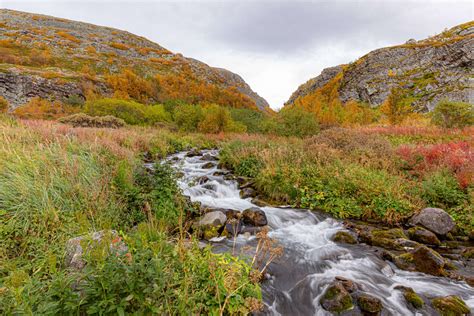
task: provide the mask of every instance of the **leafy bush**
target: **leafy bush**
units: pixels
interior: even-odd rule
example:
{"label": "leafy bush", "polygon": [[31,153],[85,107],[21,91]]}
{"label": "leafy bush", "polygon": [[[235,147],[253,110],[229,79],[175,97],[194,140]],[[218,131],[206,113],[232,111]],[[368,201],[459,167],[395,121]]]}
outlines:
{"label": "leafy bush", "polygon": [[83,110],[88,114],[94,116],[104,116],[111,115],[124,120],[127,124],[138,125],[152,125],[159,122],[166,122],[171,120],[169,112],[168,114],[162,105],[146,105],[132,101],[116,99],[112,99],[103,99],[87,101]]}
{"label": "leafy bush", "polygon": [[59,119],[59,122],[72,125],[74,127],[87,127],[108,128],[119,128],[125,126],[125,122],[121,119],[111,116],[94,117],[81,113],[77,113],[79,114],[74,114],[70,116],[64,117]]}
{"label": "leafy bush", "polygon": [[474,125],[474,105],[469,103],[461,102],[454,102],[446,100],[442,100],[436,106],[432,113],[432,122],[436,125],[446,128],[461,128]]}
{"label": "leafy bush", "polygon": [[404,98],[402,90],[397,88],[393,88],[390,93],[388,97],[382,105],[381,108],[382,113],[386,116],[389,122],[394,125],[402,123],[413,111],[411,104],[407,102]]}
{"label": "leafy bush", "polygon": [[240,108],[230,108],[230,113],[233,120],[246,126],[246,131],[250,133],[258,133],[263,131],[262,126],[262,122],[265,118],[265,115],[261,112],[256,111],[248,109]]}
{"label": "leafy bush", "polygon": [[180,129],[184,131],[193,132],[197,131],[199,123],[203,118],[203,113],[202,108],[198,105],[186,104],[182,104],[175,107],[174,112],[174,121]]}
{"label": "leafy bush", "polygon": [[429,175],[424,179],[422,186],[422,195],[427,204],[431,206],[443,208],[449,208],[458,206],[463,204],[467,201],[467,197],[458,183],[456,179],[452,174],[445,170],[441,170]]}
{"label": "leafy bush", "polygon": [[294,107],[292,108],[284,108],[280,111],[275,119],[277,123],[275,132],[279,135],[284,136],[292,136],[303,137],[313,135],[319,132],[319,126],[314,114],[306,111],[298,107]]}
{"label": "leafy bush", "polygon": [[51,102],[47,100],[36,97],[31,99],[28,103],[15,109],[13,112],[14,115],[20,118],[29,119],[56,119],[76,112],[77,110],[71,107],[64,105],[58,101]]}

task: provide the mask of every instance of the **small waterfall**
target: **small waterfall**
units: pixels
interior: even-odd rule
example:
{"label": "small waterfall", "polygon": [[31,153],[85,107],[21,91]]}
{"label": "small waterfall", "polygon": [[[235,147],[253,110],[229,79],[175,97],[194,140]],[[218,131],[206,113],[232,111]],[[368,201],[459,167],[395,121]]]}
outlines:
{"label": "small waterfall", "polygon": [[[417,292],[430,297],[452,295],[459,295],[474,311],[474,289],[465,283],[415,272],[403,271],[377,257],[372,248],[364,244],[350,245],[334,243],[330,238],[338,231],[344,229],[341,222],[326,215],[304,210],[285,207],[261,207],[267,216],[268,222],[271,229],[270,236],[278,241],[284,249],[284,255],[269,266],[271,278],[262,283],[263,298],[269,314],[274,315],[332,315],[320,307],[319,300],[324,291],[337,275],[356,281],[364,291],[381,299],[385,308],[382,315],[431,315],[430,312],[415,314],[408,309],[401,291],[394,288],[399,285],[413,288]],[[209,169],[202,168],[208,162],[201,160],[201,156],[187,157],[185,153],[180,153],[168,158],[174,168],[184,173],[178,183],[184,194],[208,207],[241,210],[256,206],[248,199],[241,199],[236,181],[225,180],[221,170],[215,166]],[[255,238],[239,235],[236,239],[236,244],[240,247],[254,244]],[[217,252],[232,251],[233,241],[229,240],[214,247]],[[203,153],[216,156],[219,152],[210,150]],[[205,176],[209,180],[199,185],[199,179]]]}

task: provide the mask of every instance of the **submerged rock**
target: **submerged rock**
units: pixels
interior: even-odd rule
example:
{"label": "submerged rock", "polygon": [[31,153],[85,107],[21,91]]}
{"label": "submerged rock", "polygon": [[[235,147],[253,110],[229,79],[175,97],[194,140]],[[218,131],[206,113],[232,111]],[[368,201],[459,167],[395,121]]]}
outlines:
{"label": "submerged rock", "polygon": [[410,238],[411,239],[420,243],[434,245],[439,246],[441,243],[437,236],[432,232],[422,227],[418,226],[414,227],[413,227],[408,230],[408,234]]}
{"label": "submerged rock", "polygon": [[340,313],[346,310],[350,310],[354,307],[352,298],[348,291],[345,288],[341,282],[335,281],[328,287],[320,300],[321,305],[325,310],[336,313]]}
{"label": "submerged rock", "polygon": [[460,297],[455,295],[449,296],[436,298],[431,301],[434,308],[443,316],[470,315],[470,309],[466,304]]}
{"label": "submerged rock", "polygon": [[419,213],[415,215],[410,219],[409,223],[414,226],[416,225],[420,225],[435,233],[439,235],[445,235],[449,232],[455,227],[455,223],[449,214],[443,210],[439,208],[425,208]]}
{"label": "submerged rock", "polygon": [[98,247],[104,247],[104,243],[108,243],[109,252],[118,255],[123,255],[128,252],[128,248],[126,245],[118,235],[117,231],[113,230],[103,230],[87,235],[73,238],[67,241],[66,246],[65,265],[68,267],[79,270],[85,267],[86,263],[83,257],[85,251],[90,251]]}
{"label": "submerged rock", "polygon": [[260,207],[263,207],[270,206],[270,204],[257,197],[256,197],[252,199],[251,202],[252,203]]}
{"label": "submerged rock", "polygon": [[355,244],[357,243],[357,239],[349,232],[345,231],[338,231],[332,238],[333,241],[335,242],[351,244]]}
{"label": "submerged rock", "polygon": [[267,225],[267,218],[265,214],[265,212],[258,208],[254,207],[251,208],[243,211],[242,214],[244,224],[255,226],[263,226]]}
{"label": "submerged rock", "polygon": [[381,311],[383,307],[382,303],[380,299],[374,296],[364,293],[357,295],[357,301],[358,305],[362,311],[371,314],[377,314]]}

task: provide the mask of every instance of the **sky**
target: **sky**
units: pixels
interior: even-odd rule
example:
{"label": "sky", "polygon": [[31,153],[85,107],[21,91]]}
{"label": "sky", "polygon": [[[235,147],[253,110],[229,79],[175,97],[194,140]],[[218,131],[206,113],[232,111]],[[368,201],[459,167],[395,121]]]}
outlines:
{"label": "sky", "polygon": [[419,40],[438,33],[445,29],[474,19],[474,1],[396,0],[324,0],[316,1],[222,0],[126,1],[98,0],[92,1],[0,0],[0,7],[54,16],[122,29],[147,38],[174,52],[203,61],[211,66],[225,68],[241,75],[251,88],[268,101],[272,108],[279,109],[299,85],[316,76],[325,68],[354,61],[374,49],[403,43],[411,38]]}

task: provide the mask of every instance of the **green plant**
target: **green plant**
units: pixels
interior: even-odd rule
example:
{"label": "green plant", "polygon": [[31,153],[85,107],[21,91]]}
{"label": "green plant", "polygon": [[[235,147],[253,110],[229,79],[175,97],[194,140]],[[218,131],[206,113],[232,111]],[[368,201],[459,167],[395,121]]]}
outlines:
{"label": "green plant", "polygon": [[431,119],[434,124],[446,128],[461,128],[474,125],[474,105],[469,103],[463,102],[457,102],[445,100],[441,100],[436,106],[431,115]]}
{"label": "green plant", "polygon": [[103,99],[87,101],[84,107],[84,113],[94,116],[104,116],[111,115],[124,120],[127,124],[138,125],[152,125],[161,122],[167,122],[171,121],[170,113],[166,112],[162,105],[146,105],[133,101],[116,99],[112,99]]}
{"label": "green plant", "polygon": [[426,176],[422,184],[422,196],[428,205],[436,207],[447,208],[455,207],[463,204],[467,201],[467,197],[461,188],[456,178],[450,173],[444,170],[440,170]]}
{"label": "green plant", "polygon": [[292,136],[303,137],[312,135],[316,134],[319,130],[319,125],[315,117],[312,113],[306,111],[298,107],[291,108],[283,108],[278,114],[276,118],[277,123],[276,128],[276,133],[283,136]]}
{"label": "green plant", "polygon": [[59,122],[71,125],[75,127],[87,127],[108,128],[118,128],[123,127],[126,125],[123,120],[110,115],[97,117],[90,116],[82,113],[77,113],[79,114],[74,114],[69,116],[60,118]]}

